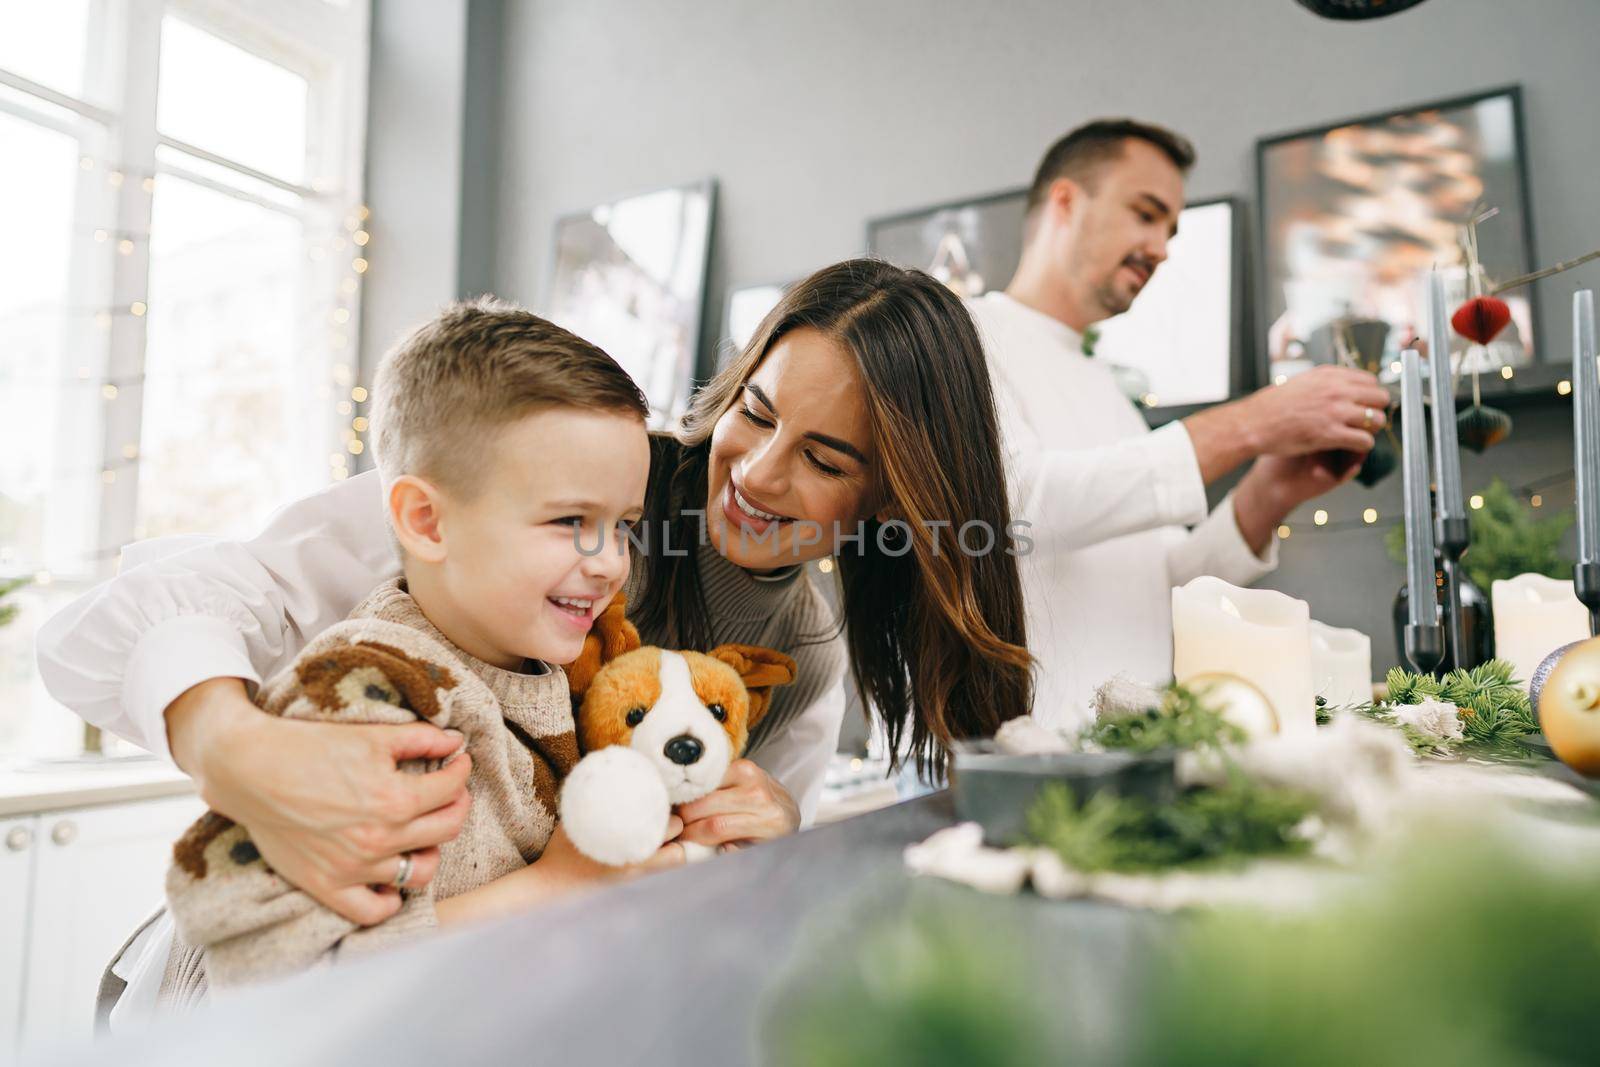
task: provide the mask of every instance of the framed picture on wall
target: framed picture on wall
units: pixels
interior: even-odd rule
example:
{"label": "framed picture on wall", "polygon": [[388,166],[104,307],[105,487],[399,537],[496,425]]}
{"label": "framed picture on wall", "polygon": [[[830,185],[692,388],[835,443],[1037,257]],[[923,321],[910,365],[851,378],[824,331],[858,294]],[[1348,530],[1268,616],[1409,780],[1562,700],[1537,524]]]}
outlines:
{"label": "framed picture on wall", "polygon": [[1250,387],[1245,359],[1241,358],[1244,276],[1240,253],[1241,214],[1234,198],[1190,202],[1179,215],[1178,233],[1168,242],[1168,255],[1127,312],[1098,324],[1094,355],[1117,369],[1127,392],[1138,394],[1148,408],[1191,409],[1242,395]]}
{"label": "framed picture on wall", "polygon": [[[1462,243],[1465,222],[1493,208],[1495,214],[1477,226],[1479,256],[1487,285],[1528,272],[1533,255],[1519,90],[1506,88],[1265,138],[1257,145],[1262,279],[1260,335],[1264,380],[1277,380],[1315,365],[1338,361],[1340,346],[1392,379],[1399,350],[1417,333],[1425,332],[1421,287],[1426,272],[1435,264],[1443,271],[1448,302],[1454,306],[1467,297],[1467,262]],[[1525,365],[1535,360],[1533,289],[1525,288],[1506,293],[1512,323],[1490,346],[1473,354],[1488,367]],[[1454,351],[1459,360],[1469,344],[1457,336]]]}
{"label": "framed picture on wall", "polygon": [[[1247,361],[1242,357],[1243,275],[1239,251],[1240,213],[1234,200],[1227,198],[1190,203],[1180,214],[1178,234],[1170,244],[1167,258],[1127,312],[1097,325],[1089,345],[1094,357],[1110,366],[1126,396],[1153,410],[1152,421],[1160,422],[1198,406],[1225,400],[1250,388]],[[866,233],[869,253],[901,265],[926,270],[965,298],[1007,286],[1020,259],[1027,190],[1020,189],[969,200],[939,205],[869,221]]]}
{"label": "framed picture on wall", "polygon": [[717,369],[721,369],[734,355],[743,351],[753,337],[757,328],[765,317],[777,304],[792,283],[772,283],[746,286],[730,290],[727,297]]}
{"label": "framed picture on wall", "polygon": [[1023,222],[1028,190],[1017,189],[968,200],[948,203],[871,220],[867,223],[867,247],[870,254],[901,266],[923,269],[965,298],[978,296],[990,290],[1003,289],[1008,284],[1020,260]]}
{"label": "framed picture on wall", "polygon": [[600,346],[617,360],[646,393],[654,427],[670,426],[685,410],[692,390],[699,340],[716,191],[714,179],[621,198],[557,219],[545,308],[551,320]]}

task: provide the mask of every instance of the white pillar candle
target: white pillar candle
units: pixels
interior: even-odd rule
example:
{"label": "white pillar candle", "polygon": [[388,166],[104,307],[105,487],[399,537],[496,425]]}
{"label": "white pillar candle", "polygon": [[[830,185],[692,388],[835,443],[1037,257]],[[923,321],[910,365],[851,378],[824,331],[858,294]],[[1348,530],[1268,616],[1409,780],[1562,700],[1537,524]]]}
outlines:
{"label": "white pillar candle", "polygon": [[1589,637],[1587,608],[1576,599],[1573,581],[1555,579],[1539,574],[1527,573],[1508,580],[1495,580],[1492,584],[1492,606],[1494,622],[1496,657],[1512,664],[1515,676],[1526,689],[1535,669],[1552,652],[1568,643]]}
{"label": "white pillar candle", "polygon": [[1283,734],[1315,730],[1308,604],[1274,591],[1239,588],[1214,577],[1203,576],[1173,590],[1174,676],[1179,684],[1200,674],[1232,673],[1255,685],[1271,704]]}
{"label": "white pillar candle", "polygon": [[1330,707],[1371,703],[1373,694],[1371,659],[1371,640],[1366,634],[1354,629],[1332,627],[1312,619],[1310,628],[1312,676],[1315,695],[1323,698]]}

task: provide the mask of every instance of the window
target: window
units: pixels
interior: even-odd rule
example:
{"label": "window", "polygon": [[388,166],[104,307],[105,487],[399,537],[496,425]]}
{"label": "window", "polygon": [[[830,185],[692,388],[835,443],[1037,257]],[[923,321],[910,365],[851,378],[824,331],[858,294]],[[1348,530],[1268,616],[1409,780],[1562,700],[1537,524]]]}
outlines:
{"label": "window", "polygon": [[360,199],[369,8],[356,0],[56,0],[0,6],[0,280],[0,580],[30,580],[0,602],[19,611],[0,631],[0,756],[73,755],[83,747],[83,724],[47,698],[34,670],[33,636],[39,624],[66,601],[113,573],[121,546],[133,539],[195,533],[241,535],[284,502],[348,474],[363,443],[354,428],[355,330],[367,239]]}

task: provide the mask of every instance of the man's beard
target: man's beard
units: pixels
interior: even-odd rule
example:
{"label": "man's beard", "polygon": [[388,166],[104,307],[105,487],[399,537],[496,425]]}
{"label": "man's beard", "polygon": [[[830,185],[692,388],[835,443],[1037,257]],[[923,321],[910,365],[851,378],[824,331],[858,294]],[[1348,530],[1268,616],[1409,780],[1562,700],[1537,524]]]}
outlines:
{"label": "man's beard", "polygon": [[[1106,317],[1112,317],[1126,312],[1154,274],[1155,264],[1137,255],[1129,255],[1118,267],[1095,291],[1095,297],[1106,312]],[[1134,266],[1145,271],[1145,283],[1124,296],[1117,279],[1118,273],[1124,266]]]}
{"label": "man's beard", "polygon": [[1097,301],[1106,312],[1106,317],[1112,317],[1121,314],[1129,309],[1137,294],[1125,295],[1119,291],[1115,283],[1109,280],[1095,289],[1095,297]]}

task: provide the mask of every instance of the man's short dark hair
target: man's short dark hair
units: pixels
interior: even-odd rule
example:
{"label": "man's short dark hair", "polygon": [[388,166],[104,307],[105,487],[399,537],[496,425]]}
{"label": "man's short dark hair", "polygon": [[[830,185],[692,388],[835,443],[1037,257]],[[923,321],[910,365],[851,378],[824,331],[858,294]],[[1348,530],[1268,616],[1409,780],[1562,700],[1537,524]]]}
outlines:
{"label": "man's short dark hair", "polygon": [[1050,186],[1058,179],[1065,177],[1091,188],[1098,169],[1106,163],[1121,157],[1127,140],[1140,140],[1157,148],[1182,172],[1187,172],[1197,158],[1192,144],[1183,136],[1165,128],[1129,119],[1098,119],[1075,129],[1050,146],[1039,166],[1029,192],[1027,208],[1030,215],[1047,197]]}

